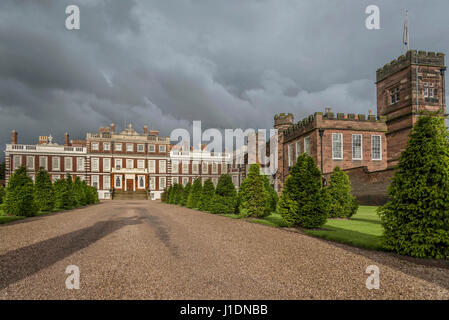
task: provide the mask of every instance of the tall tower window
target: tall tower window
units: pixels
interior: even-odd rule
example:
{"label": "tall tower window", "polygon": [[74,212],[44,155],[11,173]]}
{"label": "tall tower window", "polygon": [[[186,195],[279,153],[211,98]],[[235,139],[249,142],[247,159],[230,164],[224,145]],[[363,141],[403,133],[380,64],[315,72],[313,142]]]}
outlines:
{"label": "tall tower window", "polygon": [[430,82],[424,82],[424,97],[427,98],[433,98],[434,96],[434,83]]}
{"label": "tall tower window", "polygon": [[400,101],[399,87],[395,88],[390,90],[390,104],[394,104]]}

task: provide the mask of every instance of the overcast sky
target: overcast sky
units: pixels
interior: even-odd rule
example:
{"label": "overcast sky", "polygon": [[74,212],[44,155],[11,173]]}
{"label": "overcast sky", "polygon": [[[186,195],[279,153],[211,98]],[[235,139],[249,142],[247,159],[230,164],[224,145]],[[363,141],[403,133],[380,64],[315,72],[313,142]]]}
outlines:
{"label": "overcast sky", "polygon": [[[37,136],[52,134],[57,142],[62,143],[64,132],[68,131],[72,138],[84,138],[87,131],[95,132],[99,126],[107,126],[113,121],[121,131],[124,121],[131,121],[139,131],[145,124],[167,135],[176,127],[190,127],[192,120],[202,120],[204,128],[272,128],[274,113],[292,112],[296,121],[329,105],[336,112],[368,113],[368,109],[376,110],[375,73],[377,69],[406,51],[402,39],[405,10],[409,10],[411,48],[448,53],[449,39],[448,0],[415,1],[409,0],[382,1],[374,0],[156,0],[152,1],[92,0],[50,1],[0,0],[0,143],[2,147],[10,141],[10,131],[15,128],[19,133],[19,143],[37,143]],[[65,27],[65,7],[70,4],[78,5],[81,12],[81,29],[69,31]],[[368,30],[365,26],[365,9],[370,3],[380,7],[380,30]]]}

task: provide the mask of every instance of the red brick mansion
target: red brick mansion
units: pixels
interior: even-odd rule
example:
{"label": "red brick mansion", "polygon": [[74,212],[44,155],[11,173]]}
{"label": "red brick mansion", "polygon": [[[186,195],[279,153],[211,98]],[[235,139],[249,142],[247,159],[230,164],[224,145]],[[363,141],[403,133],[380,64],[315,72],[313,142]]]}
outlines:
{"label": "red brick mansion", "polygon": [[239,184],[239,175],[237,171],[229,166],[230,154],[212,153],[205,150],[197,151],[178,150],[171,145],[169,137],[160,137],[158,131],[149,130],[145,125],[141,134],[133,129],[131,124],[124,130],[118,133],[112,123],[110,127],[101,127],[97,133],[87,133],[85,140],[69,140],[69,136],[66,132],[63,146],[53,142],[53,137],[41,136],[37,145],[26,145],[18,144],[18,135],[17,131],[12,131],[11,144],[6,145],[6,181],[15,170],[24,164],[33,180],[38,169],[42,167],[48,171],[53,181],[62,178],[67,174],[80,178],[98,189],[99,199],[110,199],[112,191],[122,193],[143,193],[153,199],[159,199],[166,187],[175,183],[181,183],[185,185],[197,177],[201,178],[203,182],[209,178],[216,184],[220,175],[226,173],[232,174],[235,185]]}
{"label": "red brick mansion", "polygon": [[275,177],[278,189],[282,188],[289,171],[299,153],[307,152],[314,158],[326,177],[337,166],[348,172],[354,193],[363,203],[381,203],[385,201],[387,187],[393,172],[392,168],[397,164],[401,152],[405,149],[409,132],[416,121],[420,111],[428,111],[445,113],[445,76],[444,53],[408,51],[406,54],[377,70],[376,78],[377,94],[377,115],[352,114],[334,113],[328,107],[324,113],[318,112],[295,124],[292,114],[279,114],[274,117],[274,127],[279,129],[278,171]]}
{"label": "red brick mansion", "polygon": [[[337,166],[347,171],[351,181],[354,193],[362,203],[373,204],[385,202],[386,191],[392,171],[406,145],[408,135],[420,112],[424,110],[445,112],[444,53],[408,51],[406,54],[377,70],[377,115],[333,113],[329,107],[323,112],[317,112],[305,119],[294,124],[293,114],[279,114],[274,117],[274,127],[279,130],[278,157],[278,171],[270,178],[276,189],[280,191],[299,153],[306,152],[311,155],[326,177]],[[187,184],[199,176],[203,181],[209,178],[216,184],[220,175],[224,173],[230,173],[237,188],[244,177],[248,166],[231,164],[236,154],[188,150],[179,150],[172,147],[169,137],[160,137],[158,131],[150,130],[145,126],[140,134],[130,126],[118,133],[112,123],[109,127],[101,127],[97,133],[87,133],[85,140],[70,140],[67,133],[63,145],[53,143],[52,137],[41,136],[37,145],[19,145],[17,131],[12,132],[11,143],[6,145],[6,182],[15,168],[25,165],[32,178],[40,166],[48,170],[53,180],[59,179],[68,173],[79,177],[97,188],[101,199],[110,199],[112,191],[133,192],[145,192],[153,199],[158,199],[165,188],[174,183]]]}

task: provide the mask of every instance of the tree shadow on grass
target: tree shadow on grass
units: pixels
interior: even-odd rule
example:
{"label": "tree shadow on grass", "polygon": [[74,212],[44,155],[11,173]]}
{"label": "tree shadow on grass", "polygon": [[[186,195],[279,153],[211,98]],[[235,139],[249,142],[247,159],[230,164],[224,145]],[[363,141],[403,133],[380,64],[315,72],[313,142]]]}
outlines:
{"label": "tree shadow on grass", "polygon": [[126,226],[140,224],[143,217],[130,217],[112,220],[100,221],[91,226],[45,240],[20,248],[10,251],[0,256],[0,290],[5,288],[12,284],[32,275],[50,266],[84,248],[85,248],[104,237]]}
{"label": "tree shadow on grass", "polygon": [[[382,250],[379,246],[376,250],[368,248],[362,248],[349,244],[336,242],[336,240],[332,240],[329,238],[322,238],[316,235],[315,236],[317,239],[352,253],[363,256],[376,262],[387,266],[403,273],[432,283],[449,290],[449,260],[429,259],[414,258],[409,256],[400,255]],[[436,277],[434,272],[427,272],[426,268],[438,268],[442,269]],[[360,236],[360,232],[351,231],[351,234],[355,237]],[[362,236],[367,238],[374,237],[379,238],[379,237],[366,234]]]}
{"label": "tree shadow on grass", "polygon": [[357,221],[366,222],[370,223],[377,224],[381,225],[383,223],[380,221],[373,220],[361,218],[350,218],[349,221]]}

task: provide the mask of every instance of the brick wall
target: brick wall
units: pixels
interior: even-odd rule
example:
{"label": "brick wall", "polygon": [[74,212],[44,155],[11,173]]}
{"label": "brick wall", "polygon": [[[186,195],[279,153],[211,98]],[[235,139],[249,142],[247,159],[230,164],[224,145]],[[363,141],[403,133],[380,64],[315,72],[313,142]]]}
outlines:
{"label": "brick wall", "polygon": [[[361,205],[382,205],[386,203],[388,198],[387,189],[391,182],[394,172],[393,168],[377,171],[369,172],[366,167],[359,167],[346,170],[344,171],[347,173],[351,183],[352,193],[357,199]],[[330,173],[325,176],[325,177],[328,182],[329,180]]]}

